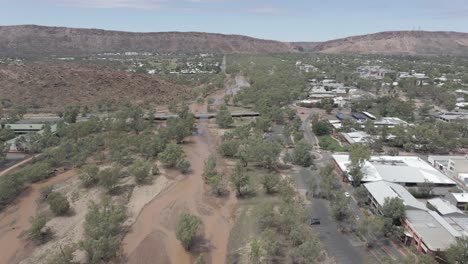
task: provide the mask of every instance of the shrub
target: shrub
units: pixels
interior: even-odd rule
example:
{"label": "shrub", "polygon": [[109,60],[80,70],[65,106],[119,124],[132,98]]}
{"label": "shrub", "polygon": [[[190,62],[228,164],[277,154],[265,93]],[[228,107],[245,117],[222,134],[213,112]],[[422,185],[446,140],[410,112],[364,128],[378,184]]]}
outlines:
{"label": "shrub", "polygon": [[159,156],[159,157],[161,161],[166,166],[172,168],[176,166],[179,159],[184,158],[185,156],[181,146],[174,144],[168,144],[165,149]]}
{"label": "shrub", "polygon": [[30,219],[31,224],[31,228],[27,231],[28,237],[32,240],[37,243],[42,243],[46,242],[47,238],[50,233],[50,229],[46,228],[47,219],[46,216],[42,215],[38,215]]}
{"label": "shrub", "polygon": [[292,156],[293,163],[304,167],[308,167],[312,165],[313,163],[313,158],[310,152],[312,148],[308,143],[302,140],[296,144]]}
{"label": "shrub", "polygon": [[219,152],[222,156],[231,158],[235,157],[238,152],[239,148],[240,145],[238,141],[234,140],[224,140],[219,147]]}
{"label": "shrub", "polygon": [[152,175],[155,176],[160,174],[160,171],[157,165],[155,164],[154,163],[152,170]]}
{"label": "shrub", "polygon": [[227,107],[223,105],[218,112],[216,118],[216,122],[219,126],[221,128],[229,128],[233,122],[233,119],[231,114]]}
{"label": "shrub", "polygon": [[85,165],[80,169],[79,178],[81,181],[83,186],[87,188],[91,187],[97,184],[99,180],[98,176],[99,170],[98,166],[92,165]]}
{"label": "shrub", "polygon": [[328,125],[325,121],[318,121],[313,124],[313,129],[314,133],[318,136],[321,136],[330,134],[330,129]]}
{"label": "shrub", "polygon": [[63,194],[56,192],[52,192],[47,196],[47,201],[49,205],[52,212],[56,215],[64,215],[69,212],[70,208],[70,205],[67,199]]}
{"label": "shrub", "polygon": [[71,246],[67,245],[62,248],[63,247],[60,247],[60,251],[56,253],[49,258],[47,262],[47,264],[71,264],[78,263],[73,261],[74,257],[74,253],[76,250],[76,246],[74,245]]}
{"label": "shrub", "polygon": [[89,207],[88,212],[85,218],[84,229],[84,240],[80,242],[80,246],[87,253],[88,263],[92,263],[95,264],[105,262],[115,256],[120,246],[120,242],[119,235],[122,230],[122,224],[126,217],[124,207],[119,205],[113,204],[110,199],[106,197],[100,204],[92,202]]}
{"label": "shrub", "polygon": [[110,192],[115,188],[118,183],[121,176],[121,172],[120,167],[114,167],[112,168],[108,168],[103,170],[99,172],[99,185],[103,186],[105,188]]}
{"label": "shrub", "polygon": [[265,189],[267,193],[273,193],[278,186],[280,182],[281,179],[279,175],[275,173],[271,174],[267,174],[263,175],[261,179],[261,183]]}
{"label": "shrub", "polygon": [[193,243],[193,240],[197,232],[199,225],[202,223],[200,219],[196,216],[189,214],[186,213],[182,214],[178,223],[176,231],[176,236],[178,240],[180,240],[183,246],[186,250],[189,250]]}
{"label": "shrub", "polygon": [[10,202],[12,202],[21,191],[23,188],[23,182],[20,178],[20,177],[21,176],[16,173],[14,174],[10,174],[0,177],[0,209],[2,209],[7,206]]}
{"label": "shrub", "polygon": [[189,161],[185,159],[180,159],[177,161],[176,168],[179,170],[184,174],[189,172],[191,166]]}
{"label": "shrub", "polygon": [[151,176],[150,171],[150,164],[147,162],[145,162],[138,160],[129,168],[130,173],[134,175],[136,183],[138,184],[142,184],[147,183],[150,179]]}
{"label": "shrub", "polygon": [[46,201],[49,195],[51,194],[53,190],[53,186],[43,186],[45,187],[41,187],[39,191],[40,191],[40,201]]}

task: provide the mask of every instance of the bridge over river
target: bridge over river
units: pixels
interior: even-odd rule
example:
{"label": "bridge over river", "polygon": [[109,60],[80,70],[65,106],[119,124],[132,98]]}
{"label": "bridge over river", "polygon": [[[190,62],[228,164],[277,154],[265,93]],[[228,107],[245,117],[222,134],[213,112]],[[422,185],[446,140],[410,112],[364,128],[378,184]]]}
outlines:
{"label": "bridge over river", "polygon": [[[260,116],[260,113],[251,111],[248,111],[244,112],[233,112],[231,113],[232,117],[236,118],[239,117],[253,117]],[[196,119],[199,119],[204,120],[209,119],[216,118],[216,113],[198,113],[194,114]],[[178,116],[177,114],[167,113],[163,114],[155,114],[154,119],[155,120],[166,120],[170,118],[177,118]]]}

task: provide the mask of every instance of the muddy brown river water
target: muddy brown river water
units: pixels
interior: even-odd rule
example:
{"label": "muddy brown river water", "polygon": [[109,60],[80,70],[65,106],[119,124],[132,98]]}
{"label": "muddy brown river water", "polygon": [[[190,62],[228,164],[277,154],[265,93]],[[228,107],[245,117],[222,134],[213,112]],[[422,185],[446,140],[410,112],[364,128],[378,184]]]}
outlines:
{"label": "muddy brown river water", "polygon": [[[178,264],[191,263],[199,254],[203,254],[208,263],[224,263],[226,257],[229,234],[234,222],[233,218],[237,202],[234,192],[227,197],[220,199],[214,198],[203,182],[202,174],[205,161],[211,153],[216,152],[217,139],[208,128],[208,121],[198,123],[199,135],[188,138],[189,143],[185,145],[185,151],[191,163],[192,172],[156,198],[143,209],[134,225],[123,241],[124,252],[128,255],[128,263],[154,263],[154,260],[147,255],[158,257],[158,263],[171,263]],[[179,217],[182,212],[189,212],[200,217],[203,223],[202,236],[197,238],[196,245],[191,254],[185,251],[175,236],[176,225]]]}
{"label": "muddy brown river water", "polygon": [[26,246],[25,240],[20,238],[21,234],[30,228],[30,218],[36,214],[37,208],[37,200],[40,194],[40,190],[42,187],[56,184],[66,180],[74,176],[76,171],[71,170],[49,179],[45,181],[33,184],[17,200],[13,206],[8,207],[5,211],[0,214],[0,263],[17,263],[23,252]]}

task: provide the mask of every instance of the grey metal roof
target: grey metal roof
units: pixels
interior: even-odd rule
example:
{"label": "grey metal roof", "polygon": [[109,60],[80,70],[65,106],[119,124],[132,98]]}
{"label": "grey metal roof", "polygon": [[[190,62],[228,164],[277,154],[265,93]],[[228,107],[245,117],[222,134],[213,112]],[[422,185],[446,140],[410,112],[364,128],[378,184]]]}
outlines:
{"label": "grey metal roof", "polygon": [[440,198],[434,198],[427,201],[430,204],[434,207],[435,207],[438,212],[442,215],[457,214],[463,214],[463,212],[455,206],[453,205],[449,202]]}
{"label": "grey metal roof", "polygon": [[464,203],[468,203],[468,193],[451,193],[451,195],[455,198],[457,202]]}
{"label": "grey metal roof", "polygon": [[455,233],[457,233],[443,218],[436,213],[431,211],[417,210],[406,210],[406,218],[407,222],[412,229],[421,237],[425,245],[432,251],[443,251],[447,249],[452,244],[456,242]]}
{"label": "grey metal roof", "polygon": [[402,200],[404,204],[407,208],[411,208],[423,210],[427,210],[426,206],[413,197],[409,191],[399,184],[395,184],[390,182],[382,181],[378,181],[376,182],[372,182],[364,184],[365,187],[374,198],[378,202],[380,206],[383,206],[386,198],[398,198]]}
{"label": "grey metal roof", "polygon": [[37,131],[41,130],[44,126],[44,124],[6,124],[5,127],[14,130],[37,130]]}

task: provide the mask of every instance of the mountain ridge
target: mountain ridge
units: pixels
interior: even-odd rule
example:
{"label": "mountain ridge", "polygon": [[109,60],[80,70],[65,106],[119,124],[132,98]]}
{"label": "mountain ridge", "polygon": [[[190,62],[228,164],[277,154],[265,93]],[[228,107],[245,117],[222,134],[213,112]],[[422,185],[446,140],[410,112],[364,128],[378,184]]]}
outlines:
{"label": "mountain ridge", "polygon": [[296,53],[301,51],[322,53],[341,54],[398,54],[421,55],[446,54],[451,55],[468,55],[468,33],[449,31],[387,31],[363,35],[353,36],[321,42],[284,42],[260,39],[242,35],[198,32],[180,32],[176,31],[162,32],[133,32],[108,30],[92,28],[88,29],[80,28],[56,27],[33,25],[14,25],[10,26],[0,26],[0,56],[14,56],[27,57],[56,55],[61,56],[77,56],[108,52],[128,52],[192,53]]}
{"label": "mountain ridge", "polygon": [[131,51],[138,52],[183,53],[201,53],[205,52],[216,53],[277,53],[298,52],[292,44],[277,41],[265,40],[239,35],[228,35],[216,33],[192,32],[150,32],[144,33],[120,31],[114,31],[99,29],[88,29],[31,25],[21,25],[17,26],[0,26],[0,55],[7,56],[67,55],[86,55],[104,52],[122,52]]}
{"label": "mountain ridge", "polygon": [[322,53],[351,54],[408,54],[412,55],[419,54],[423,54],[427,55],[434,54],[468,55],[468,33],[449,31],[386,31],[371,34],[354,36],[322,42],[314,47],[313,51]]}

